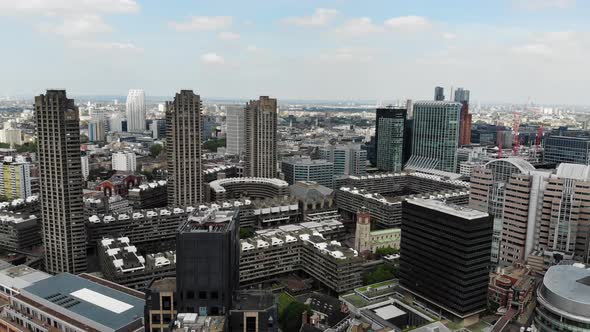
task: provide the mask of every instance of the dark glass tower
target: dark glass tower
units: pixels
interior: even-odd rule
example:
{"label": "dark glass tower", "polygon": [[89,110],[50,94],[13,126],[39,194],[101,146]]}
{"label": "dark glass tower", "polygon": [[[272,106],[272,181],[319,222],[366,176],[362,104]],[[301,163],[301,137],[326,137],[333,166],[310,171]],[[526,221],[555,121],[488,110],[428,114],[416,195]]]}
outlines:
{"label": "dark glass tower", "polygon": [[487,293],[493,222],[488,214],[462,206],[452,205],[441,201],[421,199],[410,199],[403,202],[402,230],[400,268],[400,283],[403,289],[420,298],[426,303],[431,304],[449,314],[462,319],[486,310]]}
{"label": "dark glass tower", "polygon": [[406,122],[407,110],[402,108],[387,107],[376,109],[376,132],[375,136],[376,146],[376,167],[381,170],[388,171],[399,172],[402,170],[404,158],[404,140],[406,133]]}
{"label": "dark glass tower", "polygon": [[178,303],[178,312],[193,312],[202,315],[222,315],[228,313],[232,305],[232,297],[239,284],[239,253],[238,210],[222,211],[207,210],[194,212],[185,223],[181,225],[177,234],[177,257],[176,272]]}

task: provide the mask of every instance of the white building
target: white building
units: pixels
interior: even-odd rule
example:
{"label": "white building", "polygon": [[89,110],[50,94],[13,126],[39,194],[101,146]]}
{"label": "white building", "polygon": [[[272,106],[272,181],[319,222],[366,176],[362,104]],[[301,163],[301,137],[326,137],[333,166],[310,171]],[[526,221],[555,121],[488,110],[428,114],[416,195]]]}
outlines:
{"label": "white building", "polygon": [[87,155],[83,155],[82,157],[81,155],[81,163],[82,173],[84,180],[88,180],[89,172],[89,160]]}
{"label": "white building", "polygon": [[22,145],[23,143],[22,135],[22,131],[19,129],[4,129],[0,130],[0,143],[5,143],[9,144]]}
{"label": "white building", "polygon": [[115,113],[110,117],[109,124],[109,131],[112,132],[122,132],[123,130],[122,124],[123,118],[123,114],[121,113]]}
{"label": "white building", "polygon": [[134,152],[117,152],[112,155],[112,169],[119,171],[136,171],[136,156]]}
{"label": "white building", "polygon": [[228,154],[239,155],[243,153],[245,148],[244,123],[245,122],[244,115],[244,110],[239,107],[228,107],[226,114],[226,153]]}
{"label": "white building", "polygon": [[131,89],[128,94],[126,103],[127,123],[127,132],[133,132],[144,131],[146,124],[146,119],[145,96],[144,91],[140,89]]}
{"label": "white building", "polygon": [[367,154],[365,150],[362,150],[360,144],[350,144],[348,145],[335,145],[325,146],[319,149],[319,155],[320,159],[324,159],[334,164],[334,175],[365,175],[366,173]]}

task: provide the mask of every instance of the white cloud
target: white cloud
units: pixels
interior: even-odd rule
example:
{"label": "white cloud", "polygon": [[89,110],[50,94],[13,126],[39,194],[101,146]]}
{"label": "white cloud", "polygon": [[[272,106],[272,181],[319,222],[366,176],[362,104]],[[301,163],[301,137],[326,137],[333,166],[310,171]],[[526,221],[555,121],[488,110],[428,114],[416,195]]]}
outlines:
{"label": "white cloud", "polygon": [[62,23],[57,25],[45,24],[40,25],[39,28],[42,32],[54,33],[69,38],[73,37],[99,33],[109,32],[114,29],[104,21],[101,16],[94,14],[86,14],[80,16],[69,18],[65,18]]}
{"label": "white cloud", "polygon": [[319,55],[319,59],[320,61],[332,63],[333,62],[369,62],[373,61],[374,57],[371,50],[363,48],[353,47],[342,47],[332,50],[328,50],[324,52]]}
{"label": "white cloud", "polygon": [[448,33],[443,33],[442,36],[445,40],[453,40],[457,39],[457,35],[453,33],[450,33],[446,32]]}
{"label": "white cloud", "polygon": [[432,24],[427,18],[420,16],[403,16],[389,19],[385,21],[384,26],[393,30],[400,31],[412,31],[423,30],[429,28]]}
{"label": "white cloud", "polygon": [[233,32],[226,31],[218,33],[218,37],[223,40],[227,40],[231,41],[232,40],[236,40],[240,39],[240,34]]}
{"label": "white cloud", "polygon": [[246,51],[251,52],[259,52],[263,50],[263,49],[258,47],[254,45],[249,45],[246,47]]}
{"label": "white cloud", "polygon": [[0,15],[25,14],[56,16],[61,16],[65,14],[78,13],[98,12],[109,13],[133,13],[139,11],[139,4],[134,0],[43,0],[0,0]]}
{"label": "white cloud", "polygon": [[224,58],[219,55],[215,53],[206,53],[201,56],[201,61],[205,63],[212,64],[222,64],[225,62]]}
{"label": "white cloud", "polygon": [[230,26],[232,24],[233,18],[230,16],[193,16],[189,21],[185,22],[170,22],[169,25],[172,28],[178,31],[213,31],[223,29]]}
{"label": "white cloud", "polygon": [[311,16],[295,17],[289,17],[283,20],[284,23],[303,27],[319,27],[326,26],[338,15],[339,11],[335,9],[321,8],[317,8]]}
{"label": "white cloud", "polygon": [[73,40],[68,43],[69,47],[82,49],[103,50],[124,51],[129,52],[143,52],[143,49],[131,43],[107,42],[90,41],[80,40]]}
{"label": "white cloud", "polygon": [[513,0],[513,4],[515,8],[519,9],[530,10],[535,10],[558,9],[565,9],[573,7],[576,5],[576,0]]}
{"label": "white cloud", "polygon": [[374,24],[370,18],[366,17],[362,17],[358,18],[355,18],[348,21],[344,24],[335,30],[338,33],[346,35],[356,36],[360,36],[383,31],[382,27]]}

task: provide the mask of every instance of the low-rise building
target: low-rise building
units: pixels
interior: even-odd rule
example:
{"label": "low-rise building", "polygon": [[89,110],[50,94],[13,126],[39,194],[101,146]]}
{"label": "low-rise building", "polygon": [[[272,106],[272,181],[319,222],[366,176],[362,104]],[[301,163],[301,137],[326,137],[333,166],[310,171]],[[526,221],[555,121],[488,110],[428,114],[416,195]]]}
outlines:
{"label": "low-rise building", "polygon": [[167,182],[164,180],[160,180],[144,184],[142,184],[135,188],[130,189],[127,197],[134,209],[149,209],[166,207],[167,203]]}
{"label": "low-rise building", "polygon": [[282,197],[288,195],[289,190],[288,188],[289,184],[282,180],[274,178],[241,177],[243,178],[228,178],[213,181],[205,185],[205,199],[210,202],[215,201],[220,201],[243,198],[256,199],[262,199]]}
{"label": "low-rise building", "polygon": [[11,325],[16,331],[29,331],[52,332],[56,331],[71,332],[136,332],[143,331],[143,320],[144,294],[87,274],[77,276],[67,273],[63,273],[36,282],[29,286],[22,288],[19,293],[10,297],[10,304],[4,308],[0,322],[5,325]]}
{"label": "low-rise building", "polygon": [[101,240],[98,249],[98,254],[100,261],[101,271],[106,279],[121,285],[142,291],[146,289],[152,280],[175,273],[176,255],[174,251],[163,252],[163,253],[150,254],[145,257],[139,253],[136,247],[130,243],[129,238],[125,237],[118,238],[105,238]]}
{"label": "low-rise building", "polygon": [[488,302],[496,304],[500,308],[505,308],[507,309],[516,308],[519,314],[524,312],[524,311],[531,301],[537,285],[537,280],[533,275],[533,271],[528,267],[520,265],[515,265],[502,268],[498,267],[496,271],[491,273],[488,288]]}
{"label": "low-rise building", "polygon": [[173,241],[176,235],[176,231],[181,221],[186,219],[187,215],[195,209],[191,207],[184,209],[179,208],[169,209],[142,210],[136,211],[131,214],[112,214],[100,216],[96,215],[89,217],[86,223],[87,245],[94,248],[103,238],[128,237],[131,243],[143,247],[153,244],[157,247],[166,241]]}
{"label": "low-rise building", "polygon": [[38,281],[46,279],[51,277],[51,275],[46,273],[24,265],[20,265],[16,266],[4,261],[0,261],[0,298],[9,301],[10,297],[19,293],[21,289],[29,286]]}
{"label": "low-rise building", "polygon": [[0,212],[0,248],[11,251],[17,251],[34,247],[42,245],[41,229],[41,225],[39,220],[36,215],[25,213],[7,211],[5,212]]}
{"label": "low-rise building", "polygon": [[325,239],[320,233],[306,230],[286,232],[279,230],[270,230],[252,238],[241,241],[240,270],[240,284],[249,284],[266,281],[274,277],[297,271],[305,272],[324,287],[336,293],[341,293],[362,285],[362,264],[364,260],[360,258],[355,250],[342,246],[338,241]]}

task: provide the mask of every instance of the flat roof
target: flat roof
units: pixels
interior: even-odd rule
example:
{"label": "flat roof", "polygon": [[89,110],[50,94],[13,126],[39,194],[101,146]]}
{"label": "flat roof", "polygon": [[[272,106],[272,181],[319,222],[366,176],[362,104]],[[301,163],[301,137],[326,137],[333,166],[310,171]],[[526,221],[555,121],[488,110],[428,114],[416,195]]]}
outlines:
{"label": "flat roof", "polygon": [[550,267],[545,274],[541,291],[542,296],[553,306],[570,314],[581,316],[590,322],[590,270],[583,264],[579,265],[559,265]]}
{"label": "flat roof", "polygon": [[76,320],[75,316],[81,316],[88,320],[115,330],[122,328],[143,317],[143,312],[145,300],[99,283],[67,273],[63,273],[40,281],[21,290],[21,296],[37,302]]}
{"label": "flat roof", "polygon": [[9,267],[1,271],[0,272],[0,285],[10,288],[14,290],[18,290],[29,286],[36,282],[46,279],[51,277],[51,275],[24,265],[16,266],[9,265]]}
{"label": "flat roof", "polygon": [[377,308],[373,310],[377,315],[383,319],[387,320],[404,315],[406,313],[400,309],[391,304],[381,307]]}
{"label": "flat roof", "polygon": [[435,210],[458,217],[465,219],[471,220],[483,218],[490,216],[488,213],[469,208],[470,207],[451,204],[442,201],[431,199],[413,198],[415,199],[407,199],[406,202],[426,208]]}

